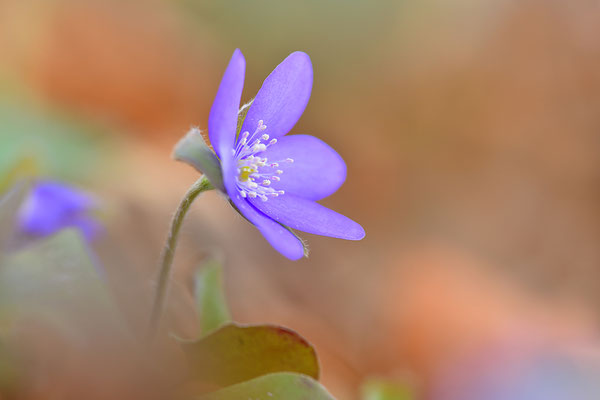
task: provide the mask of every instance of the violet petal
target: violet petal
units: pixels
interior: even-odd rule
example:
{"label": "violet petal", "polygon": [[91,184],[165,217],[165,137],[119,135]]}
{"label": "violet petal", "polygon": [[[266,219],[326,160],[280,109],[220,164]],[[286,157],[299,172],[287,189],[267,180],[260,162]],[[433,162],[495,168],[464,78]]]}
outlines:
{"label": "violet petal", "polygon": [[[270,186],[277,190],[283,190],[288,193],[311,200],[319,200],[332,194],[342,185],[346,177],[346,166],[341,156],[327,144],[315,137],[307,135],[294,135],[281,138],[276,144],[271,146],[259,156],[268,158],[269,163],[278,161],[278,169],[284,172],[279,176],[280,181],[272,181]],[[273,167],[262,167],[261,172],[272,173]],[[290,157],[294,162],[285,161]]]}
{"label": "violet petal", "polygon": [[69,226],[81,227],[87,238],[93,238],[98,230],[99,224],[93,226],[88,222],[93,219],[87,214],[97,207],[96,200],[86,193],[75,188],[58,182],[48,181],[41,181],[34,185],[26,200],[20,209],[17,217],[19,230],[27,234],[42,236],[49,235]]}
{"label": "violet petal", "polygon": [[272,138],[276,138],[284,135],[289,132],[299,119],[303,112],[309,100],[312,88],[313,76],[312,64],[308,55],[302,52],[294,52],[274,69],[264,82],[251,105],[244,122],[241,132],[249,131],[251,135],[258,126],[258,121],[263,120],[267,128],[264,132]]}
{"label": "violet petal", "polygon": [[221,157],[223,153],[232,149],[235,139],[237,124],[237,115],[239,108],[244,81],[245,69],[245,60],[243,55],[239,49],[236,48],[222,79],[216,96],[210,111],[208,122],[209,137],[212,145],[216,153]]}
{"label": "violet petal", "polygon": [[278,197],[268,199],[268,201],[263,201],[257,198],[249,201],[259,210],[276,221],[295,229],[309,233],[351,240],[361,240],[365,235],[364,229],[359,224],[348,218],[313,201],[286,193]]}
{"label": "violet petal", "polygon": [[223,179],[227,193],[230,198],[245,218],[255,225],[272,247],[291,260],[296,260],[302,258],[304,254],[304,247],[300,240],[279,224],[256,209],[245,199],[241,197],[236,188],[236,182],[235,178],[236,168],[234,159],[231,155],[225,154],[222,160]]}

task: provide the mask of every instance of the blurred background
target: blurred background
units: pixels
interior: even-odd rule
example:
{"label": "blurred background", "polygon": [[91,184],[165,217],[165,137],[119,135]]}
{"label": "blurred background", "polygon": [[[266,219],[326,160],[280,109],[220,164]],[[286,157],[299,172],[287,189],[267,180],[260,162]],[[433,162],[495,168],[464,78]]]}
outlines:
{"label": "blurred background", "polygon": [[305,50],[313,60],[315,80],[310,104],[292,133],[312,134],[324,140],[342,155],[348,166],[348,180],[336,194],[321,202],[363,224],[368,236],[358,243],[308,235],[311,257],[294,263],[283,258],[215,192],[198,199],[185,226],[176,257],[175,282],[168,309],[169,322],[180,335],[194,335],[194,303],[189,290],[191,273],[203,256],[216,253],[224,260],[226,290],[234,317],[239,321],[280,323],[295,329],[315,345],[322,361],[323,384],[340,399],[356,399],[363,380],[378,376],[407,386],[421,398],[446,400],[555,399],[538,393],[562,393],[556,399],[584,398],[569,389],[598,394],[597,387],[583,385],[599,370],[600,246],[600,4],[591,0],[343,0],[294,2],[226,0],[0,0],[0,177],[0,190],[6,190],[14,176],[31,175],[64,180],[100,198],[105,234],[92,244],[125,313],[134,321],[147,319],[151,285],[170,218],[180,198],[199,175],[190,167],[171,160],[173,144],[193,125],[206,129],[208,113],[221,77],[234,48],[242,49],[248,65],[243,99],[252,98],[269,72],[292,51]]}

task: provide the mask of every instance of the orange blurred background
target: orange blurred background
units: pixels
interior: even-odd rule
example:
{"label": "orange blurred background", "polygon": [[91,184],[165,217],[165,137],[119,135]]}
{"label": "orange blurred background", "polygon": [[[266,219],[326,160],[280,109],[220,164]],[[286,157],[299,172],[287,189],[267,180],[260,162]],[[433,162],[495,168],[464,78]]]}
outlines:
{"label": "orange blurred background", "polygon": [[360,383],[369,376],[384,376],[411,386],[425,399],[432,394],[449,365],[462,365],[473,356],[512,343],[536,352],[561,349],[577,358],[596,358],[600,284],[600,7],[592,1],[426,0],[264,2],[173,0],[3,0],[0,11],[0,174],[9,170],[23,158],[35,157],[38,173],[76,183],[101,197],[108,234],[94,246],[107,269],[110,282],[131,318],[143,320],[149,305],[149,290],[171,213],[198,173],[169,158],[174,144],[192,125],[206,129],[208,113],[220,78],[234,48],[241,48],[248,62],[244,99],[251,99],[270,70],[292,51],[303,50],[312,57],[316,78],[310,104],[293,132],[321,137],[343,156],[348,166],[348,182],[324,204],[362,223],[368,235],[359,243],[308,235],[311,258],[293,263],[281,257],[214,192],[196,202],[179,245],[169,315],[172,325],[183,334],[194,335],[194,312],[189,290],[191,272],[203,255],[216,252],[225,260],[226,289],[235,318],[240,321],[281,323],[298,331],[315,344],[321,357],[324,384],[340,399],[356,399]]}

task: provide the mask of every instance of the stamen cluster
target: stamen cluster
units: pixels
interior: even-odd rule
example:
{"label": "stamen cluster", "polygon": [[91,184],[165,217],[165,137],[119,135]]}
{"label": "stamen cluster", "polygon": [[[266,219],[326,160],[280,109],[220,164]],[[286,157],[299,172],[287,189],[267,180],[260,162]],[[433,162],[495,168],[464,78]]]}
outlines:
{"label": "stamen cluster", "polygon": [[272,182],[276,182],[280,181],[283,170],[279,169],[280,163],[290,162],[291,164],[294,160],[290,158],[271,162],[265,157],[256,155],[263,152],[278,141],[274,138],[269,141],[269,135],[263,132],[267,127],[262,120],[259,120],[256,130],[251,134],[247,131],[242,133],[236,147],[232,152],[237,163],[237,173],[236,182],[238,191],[243,198],[259,198],[263,201],[267,201],[269,197],[276,197],[285,193],[284,190],[277,190],[271,187]]}

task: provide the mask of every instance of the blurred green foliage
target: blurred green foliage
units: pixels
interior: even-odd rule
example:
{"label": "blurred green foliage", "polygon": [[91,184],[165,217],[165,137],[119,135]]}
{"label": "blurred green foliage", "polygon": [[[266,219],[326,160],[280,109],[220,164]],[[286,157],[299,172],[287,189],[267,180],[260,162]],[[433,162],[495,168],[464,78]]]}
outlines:
{"label": "blurred green foliage", "polygon": [[3,194],[0,187],[0,260],[1,262],[2,252],[7,246],[13,235],[13,229],[16,221],[16,217],[18,210],[26,196],[29,186],[24,182],[19,182],[10,190]]}
{"label": "blurred green foliage", "polygon": [[195,291],[200,321],[201,321],[201,332],[205,335],[215,330],[231,320],[230,312],[227,306],[226,299],[223,291],[222,276],[222,270],[219,263],[213,259],[204,264],[202,268],[197,271],[195,282]]}
{"label": "blurred green foliage", "polygon": [[36,241],[19,250],[5,252],[0,260],[0,303],[3,309],[10,314],[18,314],[31,313],[51,319],[58,319],[69,325],[80,327],[106,323],[107,319],[115,320],[115,311],[111,296],[99,273],[99,267],[94,265],[88,252],[87,246],[76,230],[66,229],[56,234]]}
{"label": "blurred green foliage", "polygon": [[411,390],[406,386],[396,382],[380,379],[370,379],[361,387],[361,400],[411,400],[415,398],[413,395]]}
{"label": "blurred green foliage", "polygon": [[[231,49],[238,47],[253,58],[248,67],[260,71],[269,71],[286,55],[295,50],[307,51],[319,69],[318,80],[343,82],[347,75],[371,63],[369,56],[377,48],[373,44],[382,42],[391,31],[398,7],[398,1],[388,0],[334,0],[325,2],[318,0],[291,2],[272,0],[257,2],[250,2],[242,0],[228,0],[216,2],[203,2],[195,0],[180,0],[181,5],[189,16],[203,27],[209,26],[218,36],[224,42],[222,48]],[[249,80],[247,84],[251,90],[246,93],[255,93],[259,83]],[[336,63],[331,62],[331,57],[335,55]],[[333,47],[335,54],[330,53]]]}
{"label": "blurred green foliage", "polygon": [[62,114],[38,108],[34,105],[16,101],[11,102],[0,98],[0,166],[0,176],[4,177],[0,184],[6,186],[11,183],[10,175],[27,176],[41,174],[55,178],[73,181],[82,180],[97,172],[101,166],[101,157],[104,157],[108,149],[106,137],[100,136],[98,128]]}

